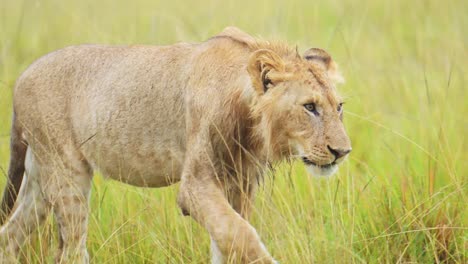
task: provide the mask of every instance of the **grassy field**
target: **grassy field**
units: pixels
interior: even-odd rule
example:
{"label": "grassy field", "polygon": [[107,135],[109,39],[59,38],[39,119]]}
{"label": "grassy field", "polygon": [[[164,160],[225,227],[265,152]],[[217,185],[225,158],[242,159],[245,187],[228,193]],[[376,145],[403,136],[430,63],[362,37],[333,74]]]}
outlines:
{"label": "grassy field", "polygon": [[[29,64],[42,55],[65,46],[79,43],[144,44],[168,44],[180,41],[200,42],[231,24],[262,38],[284,40],[302,50],[311,47],[321,47],[331,52],[342,69],[347,81],[340,89],[346,100],[345,122],[353,144],[353,152],[338,174],[330,180],[309,178],[300,163],[280,166],[272,177],[268,177],[258,197],[252,221],[269,250],[282,263],[468,263],[468,123],[467,119],[468,109],[468,5],[466,1],[370,1],[266,1],[152,1],[148,0],[118,1],[0,0],[0,173],[6,172],[9,155],[9,131],[11,114],[12,88],[17,77]],[[189,218],[181,216],[175,201],[178,186],[161,189],[141,189],[106,180],[97,174],[94,181],[88,242],[88,248],[93,263],[209,263],[209,239],[205,231]],[[44,263],[52,261],[58,243],[52,216],[24,247],[22,259],[23,263]],[[4,185],[5,177],[0,177],[0,186]]]}

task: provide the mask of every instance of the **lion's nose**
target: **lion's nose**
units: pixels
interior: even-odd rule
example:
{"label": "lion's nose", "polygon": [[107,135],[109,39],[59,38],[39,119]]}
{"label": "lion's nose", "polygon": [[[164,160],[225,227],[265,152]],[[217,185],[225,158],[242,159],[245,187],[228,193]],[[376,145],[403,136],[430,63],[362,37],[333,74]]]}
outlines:
{"label": "lion's nose", "polygon": [[329,146],[327,146],[330,152],[334,155],[336,159],[338,159],[346,155],[351,152],[352,149],[351,148],[347,149],[335,149]]}

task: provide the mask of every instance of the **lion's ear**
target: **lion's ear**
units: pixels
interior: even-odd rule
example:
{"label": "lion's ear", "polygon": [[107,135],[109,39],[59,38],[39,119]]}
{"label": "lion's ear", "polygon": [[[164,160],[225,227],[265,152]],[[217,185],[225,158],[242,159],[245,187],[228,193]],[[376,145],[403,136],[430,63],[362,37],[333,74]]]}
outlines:
{"label": "lion's ear", "polygon": [[252,80],[253,85],[258,94],[263,94],[269,89],[273,87],[279,79],[278,76],[285,72],[285,65],[283,59],[277,54],[274,51],[266,49],[261,49],[253,53],[250,58],[247,69],[249,73]]}
{"label": "lion's ear", "polygon": [[340,83],[344,83],[344,79],[339,70],[338,71],[338,66],[327,52],[321,49],[315,48],[309,48],[304,54],[304,59],[305,59],[322,67],[326,70],[331,81],[335,83],[336,84]]}

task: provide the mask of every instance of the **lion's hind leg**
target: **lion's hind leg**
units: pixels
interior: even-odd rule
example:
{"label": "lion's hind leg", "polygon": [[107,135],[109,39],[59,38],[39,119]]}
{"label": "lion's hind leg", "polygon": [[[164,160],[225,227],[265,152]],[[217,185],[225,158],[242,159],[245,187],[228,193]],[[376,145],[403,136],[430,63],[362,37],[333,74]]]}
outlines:
{"label": "lion's hind leg", "polygon": [[92,178],[93,174],[90,166],[79,151],[70,143],[59,148],[60,158],[54,160],[45,180],[44,191],[47,200],[52,206],[54,214],[59,230],[59,250],[56,256],[56,263],[89,263],[89,258],[86,246],[89,200]]}

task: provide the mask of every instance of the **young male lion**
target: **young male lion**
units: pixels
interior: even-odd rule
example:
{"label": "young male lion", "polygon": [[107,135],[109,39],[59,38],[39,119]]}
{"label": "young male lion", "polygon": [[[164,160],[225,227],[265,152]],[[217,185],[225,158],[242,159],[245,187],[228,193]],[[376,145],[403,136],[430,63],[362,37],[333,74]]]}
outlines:
{"label": "young male lion", "polygon": [[1,262],[15,262],[21,245],[29,234],[44,220],[49,209],[53,209],[59,228],[60,247],[56,261],[70,263],[87,263],[89,258],[86,248],[88,204],[93,171],[99,170],[108,177],[137,186],[160,187],[181,181],[177,202],[184,214],[189,215],[208,231],[212,239],[212,263],[222,263],[233,257],[239,262],[274,263],[248,218],[258,181],[268,164],[298,155],[313,174],[331,175],[351,150],[350,142],[342,123],[342,103],[336,93],[335,84],[340,78],[336,65],[325,51],[311,48],[302,56],[285,45],[257,40],[235,28],[227,28],[222,33],[200,44],[181,43],[169,46],[115,46],[85,45],[69,47],[49,54],[36,61],[18,79],[14,90],[13,119],[11,134],[11,157],[7,184],[1,206],[4,220],[10,213],[16,200],[15,210],[0,230]]}

